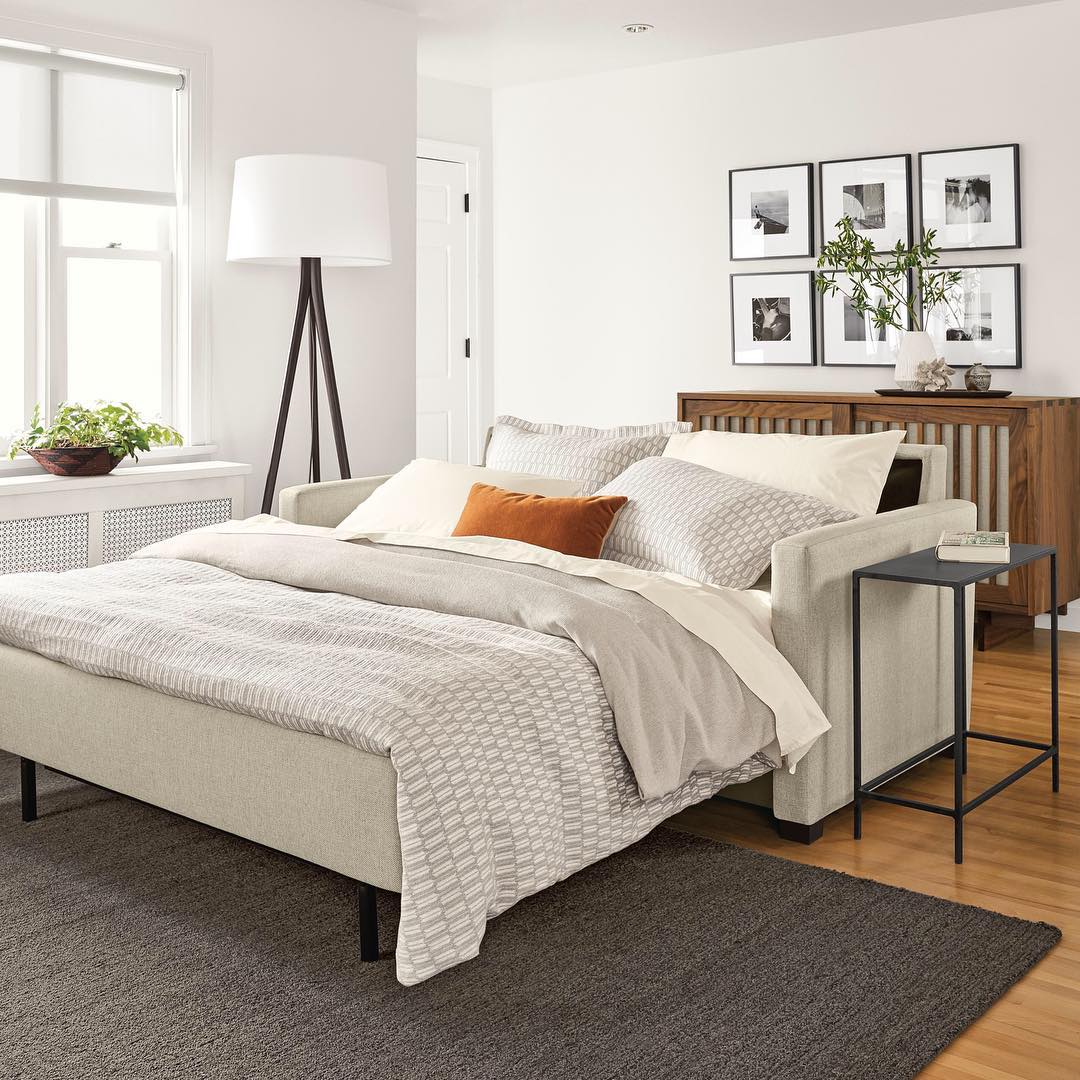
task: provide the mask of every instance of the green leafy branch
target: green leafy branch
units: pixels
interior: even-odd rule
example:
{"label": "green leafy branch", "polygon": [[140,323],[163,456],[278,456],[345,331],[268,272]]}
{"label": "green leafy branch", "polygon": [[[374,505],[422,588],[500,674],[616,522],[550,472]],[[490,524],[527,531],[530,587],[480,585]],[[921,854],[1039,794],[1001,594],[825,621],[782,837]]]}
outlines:
{"label": "green leafy branch", "polygon": [[[820,272],[815,275],[815,285],[822,296],[845,295],[860,318],[869,315],[875,329],[891,327],[902,331],[909,325],[917,330],[925,330],[925,316],[939,304],[946,304],[955,316],[954,291],[961,278],[960,271],[934,270],[941,253],[934,245],[936,230],[927,230],[920,241],[908,247],[899,240],[895,247],[887,251],[877,251],[872,240],[856,231],[853,220],[846,215],[837,224],[837,237],[824,244],[817,262]],[[850,290],[842,289],[836,277],[845,274],[850,282]],[[909,290],[906,286],[913,273],[915,287]]]}
{"label": "green leafy branch", "polygon": [[155,445],[183,445],[183,438],[174,428],[159,422],[145,420],[129,403],[97,401],[93,409],[78,403],[63,402],[58,407],[51,423],[43,422],[40,405],[36,405],[28,428],[14,437],[10,445],[9,458],[13,459],[19,451],[73,447],[107,447],[113,456],[122,458],[128,456],[138,460],[138,451],[148,451]]}

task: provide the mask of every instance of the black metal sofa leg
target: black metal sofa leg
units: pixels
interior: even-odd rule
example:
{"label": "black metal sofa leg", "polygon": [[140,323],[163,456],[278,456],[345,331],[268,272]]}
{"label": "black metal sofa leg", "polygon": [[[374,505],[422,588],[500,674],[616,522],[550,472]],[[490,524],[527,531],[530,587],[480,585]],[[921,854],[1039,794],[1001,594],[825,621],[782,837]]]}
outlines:
{"label": "black metal sofa leg", "polygon": [[362,961],[373,962],[379,959],[378,919],[377,912],[377,887],[364,882],[358,882],[360,937],[360,955]]}
{"label": "black metal sofa leg", "polygon": [[773,818],[778,834],[782,839],[809,845],[820,839],[823,835],[824,819],[808,824],[790,821],[778,818]]}
{"label": "black metal sofa leg", "polygon": [[22,821],[27,823],[37,820],[37,786],[36,763],[30,759],[20,758]]}

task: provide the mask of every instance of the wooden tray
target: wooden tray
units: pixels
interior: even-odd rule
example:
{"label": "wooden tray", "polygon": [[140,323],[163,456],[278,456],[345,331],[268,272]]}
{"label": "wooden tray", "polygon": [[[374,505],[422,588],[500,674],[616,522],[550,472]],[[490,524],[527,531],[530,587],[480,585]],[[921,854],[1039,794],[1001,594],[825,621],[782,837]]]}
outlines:
{"label": "wooden tray", "polygon": [[896,388],[897,389],[877,389],[874,393],[883,396],[922,397],[940,398],[947,397],[965,397],[1004,398],[1009,396],[1014,392],[1010,390],[1000,390],[972,391],[965,389],[949,389],[937,391],[921,390],[908,390]]}

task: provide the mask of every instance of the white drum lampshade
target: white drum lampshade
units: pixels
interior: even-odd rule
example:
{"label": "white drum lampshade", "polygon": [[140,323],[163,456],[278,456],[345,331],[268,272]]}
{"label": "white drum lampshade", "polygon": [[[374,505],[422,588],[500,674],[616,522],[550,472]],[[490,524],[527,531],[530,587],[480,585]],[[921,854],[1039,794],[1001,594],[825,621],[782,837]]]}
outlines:
{"label": "white drum lampshade", "polygon": [[227,252],[228,261],[275,265],[297,265],[302,258],[319,258],[326,267],[373,267],[391,263],[390,219],[386,167],[380,163],[340,156],[301,154],[254,155],[236,160]]}

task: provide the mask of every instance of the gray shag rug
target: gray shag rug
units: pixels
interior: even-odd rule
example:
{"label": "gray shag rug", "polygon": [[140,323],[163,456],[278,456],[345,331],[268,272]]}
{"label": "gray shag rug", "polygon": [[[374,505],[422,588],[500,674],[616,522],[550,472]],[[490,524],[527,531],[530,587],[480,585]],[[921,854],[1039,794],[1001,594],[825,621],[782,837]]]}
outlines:
{"label": "gray shag rug", "polygon": [[663,829],[635,846],[518,905],[491,923],[479,958],[411,989],[397,984],[391,954],[397,897],[386,896],[381,906],[384,958],[374,965],[357,959],[354,888],[339,876],[177,817],[39,769],[40,820],[28,826],[19,821],[16,759],[0,754],[0,1075],[28,1080],[263,1080],[437,1080],[634,1080],[851,1080],[912,1077],[1056,944],[1059,930]]}

